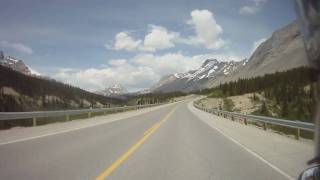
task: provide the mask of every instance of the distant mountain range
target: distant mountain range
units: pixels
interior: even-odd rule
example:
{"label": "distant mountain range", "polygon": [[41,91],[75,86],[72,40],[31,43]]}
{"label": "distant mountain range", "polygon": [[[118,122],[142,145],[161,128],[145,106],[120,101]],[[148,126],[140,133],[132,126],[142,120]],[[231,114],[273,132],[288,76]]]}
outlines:
{"label": "distant mountain range", "polygon": [[79,88],[50,79],[46,79],[41,77],[27,75],[7,67],[0,65],[0,112],[5,111],[28,111],[51,110],[73,109],[77,109],[95,107],[110,107],[119,105],[123,103],[121,100],[107,97],[88,92]]}
{"label": "distant mountain range", "polygon": [[120,84],[115,84],[111,86],[110,86],[105,89],[100,91],[96,91],[95,93],[101,95],[110,97],[114,97],[122,95],[129,93],[128,92],[126,88]]}
{"label": "distant mountain range", "polygon": [[[244,59],[240,61],[233,61],[228,59],[220,60],[214,58],[205,60],[201,67],[187,72],[179,72],[162,77],[159,81],[150,88],[143,91],[133,93],[129,93],[121,84],[116,84],[100,91],[95,92],[95,94],[111,97],[119,97],[127,95],[136,95],[159,92],[172,92],[176,91],[187,92],[209,88],[217,86],[226,82],[235,81],[241,78],[248,78],[273,73],[279,71],[283,71],[297,67],[308,66],[302,38],[297,22],[295,21],[285,27],[274,32],[271,37],[261,44],[253,53],[249,59]],[[10,56],[5,56],[1,50],[0,55],[0,65],[29,76],[36,76],[41,78],[50,80],[50,78],[43,77],[31,70],[23,61]]]}
{"label": "distant mountain range", "polygon": [[206,59],[200,68],[182,73],[177,73],[169,75],[163,77],[154,85],[150,89],[151,92],[168,92],[177,91],[188,92],[217,86],[221,83],[238,80],[240,78],[247,78],[259,76],[272,73],[279,71],[283,71],[297,67],[308,66],[308,64],[304,48],[303,40],[297,22],[295,21],[285,27],[274,32],[271,37],[264,42],[257,48],[249,59],[244,59],[240,61],[233,61],[225,60],[221,61],[216,59]]}
{"label": "distant mountain range", "polygon": [[207,84],[216,79],[220,79],[232,75],[235,71],[243,66],[245,66],[248,61],[247,59],[237,62],[238,61],[221,62],[216,59],[207,59],[200,68],[183,73],[177,73],[167,76],[163,77],[159,82],[150,88],[152,92],[157,91],[165,92],[178,91],[182,91],[186,92],[199,89],[203,89],[211,86]]}

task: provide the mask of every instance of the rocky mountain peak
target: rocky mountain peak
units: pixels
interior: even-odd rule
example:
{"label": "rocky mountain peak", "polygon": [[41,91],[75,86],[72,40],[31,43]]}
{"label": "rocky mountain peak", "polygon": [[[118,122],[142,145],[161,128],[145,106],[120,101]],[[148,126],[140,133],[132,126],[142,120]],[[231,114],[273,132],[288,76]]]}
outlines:
{"label": "rocky mountain peak", "polygon": [[211,66],[217,64],[218,62],[218,60],[216,59],[206,59],[202,65],[201,67]]}
{"label": "rocky mountain peak", "polygon": [[249,59],[244,59],[240,61],[220,61],[216,59],[206,59],[199,69],[181,73],[181,72],[162,78],[154,87],[158,87],[154,89],[149,89],[152,91],[160,91],[164,92],[179,91],[188,92],[196,90],[214,87],[219,85],[219,84],[237,80],[241,78],[250,78],[267,74],[284,71],[294,68],[309,65],[307,60],[302,37],[299,28],[298,23],[295,21],[274,32],[271,37],[264,42],[260,44]]}
{"label": "rocky mountain peak", "polygon": [[110,86],[109,86],[106,88],[104,90],[95,92],[97,94],[103,95],[106,96],[117,96],[122,95],[128,93],[128,92],[126,88],[120,84],[114,84]]}
{"label": "rocky mountain peak", "polygon": [[16,57],[9,56],[5,56],[2,50],[0,53],[0,65],[7,67],[11,69],[27,75],[34,75],[28,66],[21,60],[14,58]]}

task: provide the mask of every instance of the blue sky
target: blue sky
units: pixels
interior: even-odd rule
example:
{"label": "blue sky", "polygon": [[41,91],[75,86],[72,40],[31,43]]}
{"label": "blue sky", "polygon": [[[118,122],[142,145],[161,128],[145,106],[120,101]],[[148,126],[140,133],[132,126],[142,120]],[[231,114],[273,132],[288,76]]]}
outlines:
{"label": "blue sky", "polygon": [[276,30],[292,22],[295,18],[292,0],[177,0],[141,0],[137,1],[129,0],[52,0],[48,1],[40,0],[2,0],[0,15],[0,48],[7,54],[22,59],[33,69],[43,74],[91,91],[98,90],[115,83],[121,83],[131,91],[141,90],[149,87],[164,75],[196,68],[207,58],[217,58],[224,61],[237,60],[249,57],[255,45],[267,38]]}

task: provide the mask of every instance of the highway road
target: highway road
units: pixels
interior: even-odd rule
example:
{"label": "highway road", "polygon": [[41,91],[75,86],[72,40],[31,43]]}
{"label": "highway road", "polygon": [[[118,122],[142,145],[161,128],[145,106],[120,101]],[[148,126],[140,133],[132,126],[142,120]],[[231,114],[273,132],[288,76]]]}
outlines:
{"label": "highway road", "polygon": [[[188,100],[179,103],[164,106],[149,112],[115,121],[76,130],[9,143],[0,144],[0,179],[55,179],[80,179],[151,180],[190,180],[251,179],[255,180],[272,179],[288,179],[269,165],[223,135],[219,132],[202,121],[189,110],[187,106]],[[100,118],[108,118],[107,115]]]}

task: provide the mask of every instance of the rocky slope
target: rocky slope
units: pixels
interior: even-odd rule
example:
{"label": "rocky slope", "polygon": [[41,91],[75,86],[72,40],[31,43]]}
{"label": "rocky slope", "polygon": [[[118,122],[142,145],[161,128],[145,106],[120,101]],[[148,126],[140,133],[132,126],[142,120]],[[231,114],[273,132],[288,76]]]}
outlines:
{"label": "rocky slope", "polygon": [[306,55],[304,49],[303,40],[297,22],[292,22],[292,23],[281,29],[274,32],[271,37],[258,47],[249,59],[245,59],[241,61],[229,61],[227,60],[219,61],[215,59],[211,59],[205,60],[201,67],[195,70],[183,73],[177,73],[163,77],[159,82],[149,89],[154,92],[159,91],[163,92],[178,91],[189,92],[195,90],[203,89],[213,87],[225,82],[234,81],[240,78],[249,78],[279,71],[283,71],[297,67],[304,66],[308,66]]}

